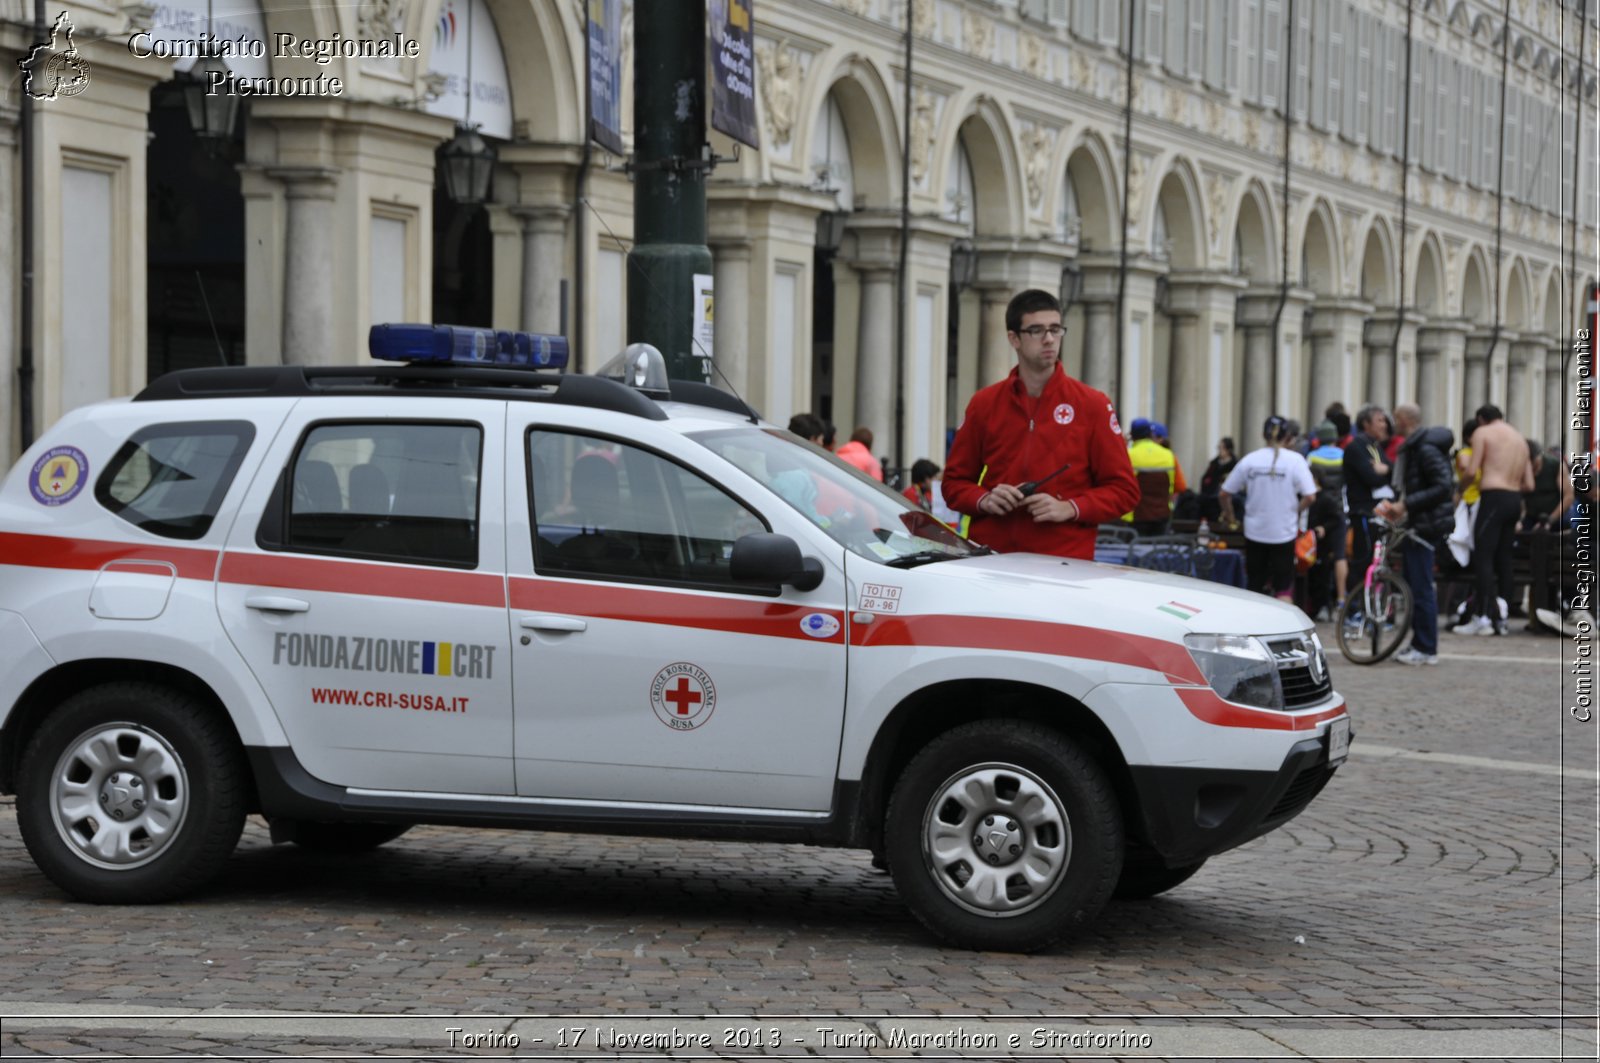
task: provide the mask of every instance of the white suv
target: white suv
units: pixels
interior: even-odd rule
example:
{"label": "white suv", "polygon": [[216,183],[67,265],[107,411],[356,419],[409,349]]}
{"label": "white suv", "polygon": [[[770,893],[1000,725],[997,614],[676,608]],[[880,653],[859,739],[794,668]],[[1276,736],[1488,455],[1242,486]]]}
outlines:
{"label": "white suv", "polygon": [[[719,390],[641,377],[644,389],[603,377],[449,364],[201,369],[164,376],[135,397],[73,411],[25,454],[0,491],[0,790],[16,793],[20,831],[37,864],[64,890],[90,902],[131,903],[173,898],[202,887],[229,857],[248,813],[263,815],[277,840],[342,851],[379,845],[418,823],[793,842],[868,849],[886,861],[909,908],[940,937],[965,947],[1041,949],[1089,923],[1111,895],[1148,896],[1183,882],[1209,857],[1281,825],[1309,804],[1347,753],[1351,725],[1309,621],[1298,609],[1211,583],[1054,557],[991,554]],[[533,347],[550,366],[561,360],[526,337],[416,327],[374,330],[374,353],[497,355]]]}

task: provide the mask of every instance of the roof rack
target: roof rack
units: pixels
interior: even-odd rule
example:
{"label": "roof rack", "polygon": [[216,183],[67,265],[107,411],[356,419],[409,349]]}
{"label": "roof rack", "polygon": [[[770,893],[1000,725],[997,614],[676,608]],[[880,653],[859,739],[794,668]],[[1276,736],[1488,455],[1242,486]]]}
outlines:
{"label": "roof rack", "polygon": [[665,420],[666,415],[655,402],[618,381],[586,375],[532,372],[527,370],[459,366],[259,366],[206,368],[175,371],[157,378],[133,398],[135,402],[232,397],[305,397],[335,394],[342,396],[411,396],[486,397],[550,402],[608,410],[653,420]]}

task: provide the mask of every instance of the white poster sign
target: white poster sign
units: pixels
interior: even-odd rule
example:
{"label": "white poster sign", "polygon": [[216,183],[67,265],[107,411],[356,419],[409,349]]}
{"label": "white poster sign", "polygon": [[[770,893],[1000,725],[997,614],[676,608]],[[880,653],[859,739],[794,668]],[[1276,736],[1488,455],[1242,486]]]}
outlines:
{"label": "white poster sign", "polygon": [[[446,77],[443,95],[423,106],[428,113],[479,126],[481,133],[506,140],[512,137],[512,101],[503,49],[492,17],[485,0],[444,0],[434,26],[429,72]],[[468,111],[468,82],[469,51],[472,81],[470,115]]]}
{"label": "white poster sign", "polygon": [[694,354],[709,361],[713,357],[714,319],[713,276],[709,274],[693,274],[693,335],[695,342]]}
{"label": "white poster sign", "polygon": [[[270,76],[269,59],[272,50],[268,41],[264,18],[259,0],[211,0],[211,24],[207,24],[207,0],[163,0],[156,5],[150,33],[151,40],[173,43],[198,41],[209,30],[211,36],[226,41],[244,40],[257,47],[229,50],[225,60],[231,72],[242,78],[262,78]],[[192,55],[186,55],[174,61],[174,71],[187,72],[197,59]]]}

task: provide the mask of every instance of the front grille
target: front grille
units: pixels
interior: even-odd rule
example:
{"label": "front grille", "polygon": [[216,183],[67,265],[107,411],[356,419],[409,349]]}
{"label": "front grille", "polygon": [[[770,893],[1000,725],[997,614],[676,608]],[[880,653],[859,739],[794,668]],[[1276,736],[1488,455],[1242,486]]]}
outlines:
{"label": "front grille", "polygon": [[1310,638],[1304,636],[1269,643],[1269,649],[1277,663],[1283,693],[1285,709],[1296,709],[1320,703],[1331,694],[1332,686],[1325,656]]}
{"label": "front grille", "polygon": [[1272,824],[1287,820],[1300,813],[1317,795],[1331,777],[1333,771],[1324,764],[1318,764],[1306,768],[1299,772],[1265,819],[1263,823]]}

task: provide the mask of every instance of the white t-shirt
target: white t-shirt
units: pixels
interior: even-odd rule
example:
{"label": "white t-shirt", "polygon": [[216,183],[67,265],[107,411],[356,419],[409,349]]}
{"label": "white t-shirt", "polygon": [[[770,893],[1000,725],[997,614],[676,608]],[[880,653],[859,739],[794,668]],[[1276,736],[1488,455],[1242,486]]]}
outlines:
{"label": "white t-shirt", "polygon": [[1221,489],[1231,494],[1248,493],[1243,527],[1245,536],[1250,541],[1273,544],[1289,542],[1295,539],[1299,531],[1299,496],[1315,494],[1316,488],[1307,460],[1292,449],[1266,446],[1247,455],[1237,463],[1224,482]]}

